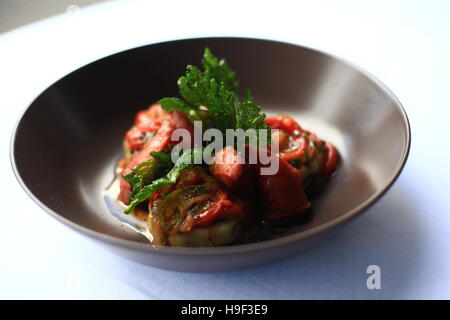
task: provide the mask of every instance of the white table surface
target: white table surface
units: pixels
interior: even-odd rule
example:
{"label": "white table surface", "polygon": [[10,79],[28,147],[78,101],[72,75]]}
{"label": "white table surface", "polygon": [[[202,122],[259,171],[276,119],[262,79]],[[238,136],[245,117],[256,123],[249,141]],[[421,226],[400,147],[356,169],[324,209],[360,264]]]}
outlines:
{"label": "white table surface", "polygon": [[[0,166],[2,181],[0,188],[2,210],[0,228],[0,298],[198,299],[303,299],[366,298],[371,299],[450,298],[450,153],[449,149],[450,111],[450,1],[372,1],[275,1],[276,7],[263,2],[227,1],[215,6],[212,1],[165,2],[161,1],[111,1],[85,8],[73,14],[65,13],[0,35],[0,142],[1,150]],[[322,242],[302,253],[284,261],[260,268],[236,272],[213,274],[197,274],[170,272],[138,264],[114,255],[56,221],[40,209],[22,190],[13,175],[9,161],[9,144],[12,130],[20,115],[30,102],[49,85],[67,73],[93,60],[129,48],[166,39],[214,35],[250,36],[283,40],[321,49],[349,60],[366,69],[390,87],[404,105],[412,125],[412,145],[409,160],[401,176],[391,190],[374,206],[363,215],[337,232],[330,241]],[[381,290],[368,290],[366,286],[366,267],[373,264],[381,267]]]}

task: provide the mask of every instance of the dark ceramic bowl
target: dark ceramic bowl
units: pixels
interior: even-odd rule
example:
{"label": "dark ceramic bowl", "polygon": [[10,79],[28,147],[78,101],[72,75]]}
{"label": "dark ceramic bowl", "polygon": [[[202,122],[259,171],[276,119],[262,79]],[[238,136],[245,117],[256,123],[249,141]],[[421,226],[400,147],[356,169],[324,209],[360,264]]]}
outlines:
{"label": "dark ceramic bowl", "polygon": [[[46,212],[73,229],[92,238],[121,255],[146,264],[173,270],[206,272],[230,270],[261,265],[291,255],[320,237],[326,236],[328,230],[356,216],[382,196],[393,183],[403,168],[408,155],[410,143],[410,130],[407,117],[400,103],[386,87],[366,72],[340,59],[322,52],[295,45],[267,40],[236,38],[200,38],[165,42],[136,48],[98,60],[71,73],[48,88],[29,106],[16,127],[11,146],[11,157],[14,171],[22,187]],[[208,45],[217,56],[224,57],[237,72],[242,88],[253,89],[258,104],[268,113],[287,113],[298,119],[303,127],[334,143],[340,152],[342,163],[336,175],[321,194],[313,200],[314,211],[309,220],[272,239],[248,244],[211,248],[153,247],[145,238],[120,224],[109,214],[101,195],[114,177],[114,167],[120,155],[123,135],[132,122],[135,113],[162,97],[177,95],[176,81],[189,63],[199,65],[203,50]]]}

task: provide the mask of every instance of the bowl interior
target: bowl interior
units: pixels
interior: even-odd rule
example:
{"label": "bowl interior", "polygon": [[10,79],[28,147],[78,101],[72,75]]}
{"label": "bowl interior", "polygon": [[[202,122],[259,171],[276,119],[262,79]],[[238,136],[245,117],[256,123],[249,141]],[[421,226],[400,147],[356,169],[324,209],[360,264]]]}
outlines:
{"label": "bowl interior", "polygon": [[27,110],[18,125],[13,142],[12,157],[20,180],[39,202],[65,219],[102,234],[138,242],[148,242],[145,238],[119,224],[109,213],[102,199],[103,192],[113,179],[115,165],[120,155],[123,135],[132,122],[136,111],[143,109],[161,97],[177,95],[176,81],[189,63],[199,65],[204,47],[208,46],[217,56],[224,57],[237,72],[242,88],[249,88],[254,92],[256,101],[267,114],[285,113],[295,117],[303,127],[315,132],[322,138],[334,142],[342,158],[341,167],[324,191],[313,200],[314,211],[308,221],[293,229],[291,233],[304,232],[333,221],[367,204],[391,184],[403,166],[409,147],[409,130],[406,117],[398,102],[389,91],[370,76],[347,63],[326,54],[295,45],[265,40],[234,38],[204,38],[173,41],[136,48],[107,57],[81,68],[55,83],[37,98]]}

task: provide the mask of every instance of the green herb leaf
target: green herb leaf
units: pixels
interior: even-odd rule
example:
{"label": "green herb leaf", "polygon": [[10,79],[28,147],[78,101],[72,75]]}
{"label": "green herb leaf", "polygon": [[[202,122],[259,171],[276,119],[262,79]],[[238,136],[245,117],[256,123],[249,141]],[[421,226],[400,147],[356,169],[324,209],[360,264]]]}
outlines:
{"label": "green herb leaf", "polygon": [[169,151],[157,151],[153,152],[150,152],[150,155],[154,158],[158,159],[159,162],[167,168],[171,169],[174,165],[171,158],[170,153]]}
{"label": "green herb leaf", "polygon": [[201,119],[199,112],[200,110],[198,108],[191,105],[185,101],[177,98],[164,98],[160,100],[159,99],[158,103],[161,104],[162,108],[167,111],[170,112],[177,110],[184,112],[189,119],[193,122],[194,121],[202,121],[202,117]]}
{"label": "green herb leaf", "polygon": [[[127,214],[131,213],[134,208],[139,204],[147,199],[155,192],[170,184],[174,184],[181,173],[185,169],[195,163],[194,160],[198,157],[202,157],[202,150],[199,148],[194,148],[185,151],[179,158],[174,165],[172,169],[168,172],[166,176],[160,178],[155,180],[149,184],[145,186],[138,192],[137,192],[124,212]],[[151,159],[157,159],[156,157]]]}
{"label": "green herb leaf", "polygon": [[213,78],[211,78],[205,74],[202,74],[198,68],[194,66],[188,66],[187,71],[185,76],[180,77],[178,84],[181,96],[194,106],[204,106],[207,108],[214,127],[219,129],[224,133],[227,128],[235,128],[235,122],[236,124],[234,104],[236,100],[236,96],[232,91],[228,90],[224,83],[220,83]]}
{"label": "green herb leaf", "polygon": [[233,70],[229,68],[225,59],[219,59],[213,55],[209,48],[205,48],[203,57],[202,61],[202,65],[204,70],[204,74],[208,76],[209,78],[214,79],[219,83],[223,83],[226,87],[229,90],[236,93],[238,91],[239,83],[236,79],[236,74]]}
{"label": "green herb leaf", "polygon": [[254,97],[253,92],[251,90],[247,89],[244,92],[244,101],[253,101]]}
{"label": "green herb leaf", "polygon": [[245,96],[245,101],[236,105],[236,128],[245,130],[252,129],[258,130],[257,131],[258,140],[260,135],[259,130],[264,130],[266,134],[265,139],[260,141],[260,145],[266,145],[270,144],[271,140],[271,131],[269,125],[263,121],[266,117],[265,113],[261,113],[261,109],[253,103],[253,96],[251,91],[247,90]]}
{"label": "green herb leaf", "polygon": [[133,168],[131,172],[122,177],[131,185],[130,200],[132,201],[136,195],[136,194],[140,192],[144,185],[148,184],[155,179],[160,177],[167,173],[173,166],[173,164],[168,152],[161,151],[157,152],[151,152],[152,158],[148,160],[141,163]]}
{"label": "green herb leaf", "polygon": [[[216,128],[220,130],[225,134],[226,129],[241,129],[245,130],[250,129],[262,129],[267,130],[267,139],[262,140],[262,145],[270,144],[270,130],[268,125],[263,121],[266,117],[253,102],[253,93],[249,90],[245,90],[245,95],[244,102],[239,103],[237,97],[238,83],[235,72],[229,67],[224,59],[219,59],[213,55],[209,48],[206,48],[202,59],[203,73],[196,66],[188,66],[186,74],[178,79],[178,83],[180,94],[186,101],[176,98],[164,98],[159,101],[164,109],[168,111],[179,110],[185,113],[192,121],[199,120],[203,121],[204,129],[211,128]],[[199,109],[198,106],[203,106],[207,108],[207,111]]]}

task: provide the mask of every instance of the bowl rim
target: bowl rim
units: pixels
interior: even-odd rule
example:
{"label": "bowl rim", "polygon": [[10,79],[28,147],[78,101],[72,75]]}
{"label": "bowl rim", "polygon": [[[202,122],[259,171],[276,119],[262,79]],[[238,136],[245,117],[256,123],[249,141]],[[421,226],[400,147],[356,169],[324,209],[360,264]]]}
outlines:
{"label": "bowl rim", "polygon": [[[37,205],[55,219],[74,230],[87,236],[119,247],[156,254],[179,255],[219,255],[250,252],[288,245],[313,236],[349,221],[358,216],[375,203],[390,189],[403,170],[409,155],[411,144],[411,126],[404,107],[394,93],[380,80],[364,69],[342,58],[318,49],[296,43],[265,38],[225,36],[178,38],[154,42],[134,47],[105,56],[81,66],[55,81],[35,97],[22,113],[15,124],[10,141],[10,162],[15,176],[22,188]],[[40,96],[54,85],[79,70],[97,62],[111,57],[144,47],[172,42],[195,40],[206,39],[254,40],[297,47],[323,55],[336,60],[356,70],[364,75],[369,79],[391,98],[401,115],[406,138],[405,145],[401,158],[393,174],[384,187],[365,201],[339,217],[311,229],[269,240],[235,245],[215,247],[176,247],[156,246],[149,243],[123,239],[96,231],[76,223],[62,216],[47,206],[36,196],[31,191],[23,180],[18,170],[14,155],[16,138],[20,126],[24,117],[34,103]]]}

